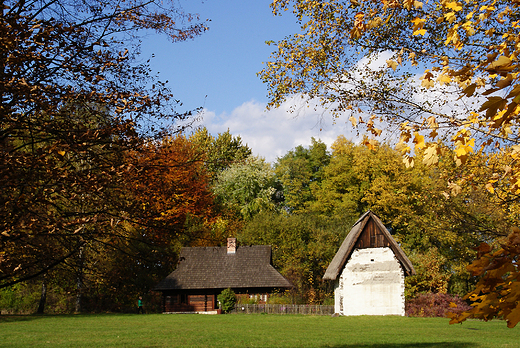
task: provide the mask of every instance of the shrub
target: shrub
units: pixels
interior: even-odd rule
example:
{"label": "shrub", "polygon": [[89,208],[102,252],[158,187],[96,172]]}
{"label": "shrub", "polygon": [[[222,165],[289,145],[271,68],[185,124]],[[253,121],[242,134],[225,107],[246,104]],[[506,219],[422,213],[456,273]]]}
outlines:
{"label": "shrub", "polygon": [[[448,312],[455,313],[459,313],[467,310],[471,308],[466,302],[456,295],[441,293],[425,293],[406,301],[406,316],[425,317],[446,317]],[[454,303],[458,307],[450,307],[450,303]]]}
{"label": "shrub", "polygon": [[278,294],[272,294],[268,299],[267,303],[270,304],[293,304],[295,303],[294,298],[289,292],[284,292],[286,293]]}
{"label": "shrub", "polygon": [[234,292],[229,288],[224,290],[217,296],[217,298],[220,303],[221,309],[226,313],[227,313],[233,309],[237,301],[237,298]]}
{"label": "shrub", "polygon": [[243,295],[237,295],[237,304],[258,304],[259,302],[257,298],[250,298],[249,295],[245,294]]}

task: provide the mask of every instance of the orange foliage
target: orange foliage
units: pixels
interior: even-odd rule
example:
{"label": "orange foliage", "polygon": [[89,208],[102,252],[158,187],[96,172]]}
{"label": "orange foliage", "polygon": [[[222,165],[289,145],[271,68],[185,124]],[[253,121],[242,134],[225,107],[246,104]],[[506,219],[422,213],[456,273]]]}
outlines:
{"label": "orange foliage", "polygon": [[131,182],[134,186],[135,198],[139,203],[140,215],[140,224],[150,226],[157,237],[170,235],[175,236],[186,235],[188,219],[199,221],[199,227],[187,237],[190,242],[202,237],[204,229],[209,227],[212,221],[213,213],[213,197],[209,187],[209,180],[199,154],[194,145],[181,135],[173,138],[165,138],[159,143],[149,143],[140,151],[132,154],[136,159],[139,169]]}

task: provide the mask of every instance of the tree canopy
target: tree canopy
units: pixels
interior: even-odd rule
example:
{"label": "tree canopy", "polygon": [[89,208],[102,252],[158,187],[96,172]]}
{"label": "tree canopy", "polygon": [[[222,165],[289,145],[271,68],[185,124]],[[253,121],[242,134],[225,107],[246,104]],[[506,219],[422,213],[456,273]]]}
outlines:
{"label": "tree canopy", "polygon": [[[436,163],[440,152],[439,139],[454,146],[456,159],[461,163],[480,145],[489,150],[491,145],[504,149],[515,159],[517,150],[513,146],[518,143],[517,110],[516,65],[518,30],[515,20],[519,3],[506,1],[436,1],[432,2],[408,1],[337,1],[319,2],[310,0],[288,1],[272,2],[273,11],[278,14],[290,8],[301,23],[302,32],[281,40],[261,76],[268,85],[271,97],[270,106],[276,106],[294,94],[317,100],[338,114],[347,114],[354,127],[364,127],[370,135],[381,136],[383,126],[389,125],[400,134],[399,146],[408,164],[412,164],[414,151],[424,148],[426,155],[423,160],[428,163]],[[511,170],[506,177],[512,178],[512,192],[515,192],[516,170]]]}
{"label": "tree canopy", "polygon": [[0,103],[0,174],[1,180],[0,207],[0,288],[41,275],[79,253],[85,244],[114,232],[115,221],[124,220],[130,215],[140,213],[127,198],[128,181],[139,168],[139,163],[131,163],[126,153],[141,146],[146,138],[161,136],[176,130],[176,121],[186,119],[192,112],[176,112],[177,103],[167,86],[152,74],[147,64],[138,61],[139,35],[149,30],[168,35],[172,41],[179,41],[199,35],[207,27],[193,16],[184,13],[175,2],[138,1],[118,2],[91,0],[81,1],[3,1],[0,16],[0,83],[2,91]]}

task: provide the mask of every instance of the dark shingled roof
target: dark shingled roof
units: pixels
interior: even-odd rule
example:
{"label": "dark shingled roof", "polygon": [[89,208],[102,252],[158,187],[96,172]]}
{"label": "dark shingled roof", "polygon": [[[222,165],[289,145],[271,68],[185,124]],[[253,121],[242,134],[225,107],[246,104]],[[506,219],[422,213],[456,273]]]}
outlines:
{"label": "dark shingled roof", "polygon": [[292,284],[271,266],[271,246],[238,246],[235,253],[227,254],[227,247],[198,247],[181,249],[178,267],[156,286],[154,290],[200,289],[243,288],[291,288]]}
{"label": "dark shingled roof", "polygon": [[324,275],[323,279],[328,280],[335,280],[341,272],[352,253],[358,239],[362,233],[367,223],[372,218],[381,233],[386,237],[390,244],[390,247],[394,253],[397,259],[402,265],[405,275],[412,275],[416,273],[411,262],[407,257],[404,252],[393,238],[378,216],[369,210],[364,214],[360,218],[353,226],[351,230],[343,242],[338,251],[329,265]]}

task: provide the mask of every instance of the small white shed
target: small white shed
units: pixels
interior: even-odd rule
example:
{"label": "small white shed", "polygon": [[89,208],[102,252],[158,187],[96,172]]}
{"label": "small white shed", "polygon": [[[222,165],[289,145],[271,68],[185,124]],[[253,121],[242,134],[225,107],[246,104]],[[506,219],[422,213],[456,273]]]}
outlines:
{"label": "small white shed", "polygon": [[378,217],[373,212],[368,211],[355,223],[325,272],[323,279],[335,281],[335,312],[341,315],[405,315],[404,282],[404,277],[416,273],[410,261]]}

